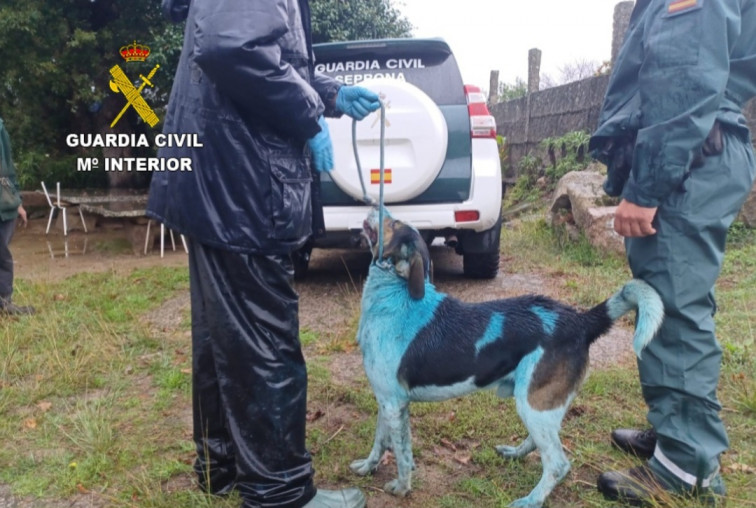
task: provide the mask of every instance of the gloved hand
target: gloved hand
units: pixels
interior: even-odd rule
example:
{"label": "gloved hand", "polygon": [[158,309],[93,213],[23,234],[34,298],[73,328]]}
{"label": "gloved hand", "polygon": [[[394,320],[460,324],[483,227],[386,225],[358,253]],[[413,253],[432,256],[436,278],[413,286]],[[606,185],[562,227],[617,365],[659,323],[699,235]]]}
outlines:
{"label": "gloved hand", "polygon": [[357,120],[362,120],[370,113],[380,108],[380,100],[377,94],[363,87],[355,86],[342,86],[338,91],[335,104],[336,108],[343,113]]}
{"label": "gloved hand", "polygon": [[307,141],[309,147],[312,154],[312,161],[315,168],[319,172],[330,172],[333,168],[333,149],[328,127],[324,117],[321,115],[318,120],[321,131],[316,134]]}

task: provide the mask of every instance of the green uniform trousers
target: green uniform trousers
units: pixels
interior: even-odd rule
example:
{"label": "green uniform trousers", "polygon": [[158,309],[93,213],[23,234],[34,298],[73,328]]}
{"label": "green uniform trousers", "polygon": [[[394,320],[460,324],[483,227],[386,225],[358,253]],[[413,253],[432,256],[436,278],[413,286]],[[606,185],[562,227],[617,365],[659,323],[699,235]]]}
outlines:
{"label": "green uniform trousers", "polygon": [[627,256],[633,275],[646,281],[658,291],[665,305],[665,320],[657,336],[644,351],[638,363],[643,395],[649,408],[648,419],[658,434],[657,450],[650,464],[653,468],[664,467],[689,485],[695,485],[697,480],[703,480],[705,488],[718,471],[720,454],[728,448],[728,438],[719,414],[721,408],[716,395],[722,356],[715,334],[713,316],[716,309],[713,289],[722,267],[727,232],[753,187],[755,173],[753,148],[746,129],[728,126],[725,130],[725,147],[722,154],[706,158],[703,166],[692,169],[679,190],[668,197],[660,206],[654,224],[658,234],[646,237],[626,239]]}

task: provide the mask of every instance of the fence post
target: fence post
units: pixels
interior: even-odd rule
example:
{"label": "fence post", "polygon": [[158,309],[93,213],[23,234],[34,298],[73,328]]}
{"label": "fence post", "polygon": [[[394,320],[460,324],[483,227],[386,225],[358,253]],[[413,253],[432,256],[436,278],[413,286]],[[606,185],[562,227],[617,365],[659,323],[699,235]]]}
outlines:
{"label": "fence post", "polygon": [[525,120],[525,152],[527,153],[530,142],[530,129],[531,107],[531,98],[533,93],[538,92],[540,84],[540,68],[542,52],[536,48],[532,48],[528,54],[528,88],[526,97]]}
{"label": "fence post", "polygon": [[614,10],[612,44],[611,61],[613,64],[624,40],[630,22],[630,18],[634,7],[635,1],[624,1],[617,4],[616,5]]}
{"label": "fence post", "polygon": [[529,49],[528,56],[528,94],[536,92],[539,90],[540,82],[540,74],[541,56],[542,52],[538,48]]}
{"label": "fence post", "polygon": [[493,105],[498,103],[499,96],[498,92],[499,88],[499,70],[493,70],[490,72],[489,87],[489,96],[488,101],[489,105]]}

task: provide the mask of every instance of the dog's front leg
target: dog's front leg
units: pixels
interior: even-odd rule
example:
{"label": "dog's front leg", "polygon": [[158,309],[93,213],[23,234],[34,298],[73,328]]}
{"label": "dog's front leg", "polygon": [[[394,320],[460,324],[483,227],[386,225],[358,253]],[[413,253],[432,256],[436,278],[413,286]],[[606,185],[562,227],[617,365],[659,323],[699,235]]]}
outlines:
{"label": "dog's front leg", "polygon": [[384,490],[392,494],[399,496],[405,496],[411,491],[411,474],[414,464],[412,453],[409,414],[409,403],[405,400],[397,407],[388,407],[385,409],[386,423],[391,445],[396,459],[398,471],[398,475],[397,479],[390,481],[384,486]]}
{"label": "dog's front leg", "polygon": [[389,439],[387,430],[383,410],[379,407],[376,425],[375,437],[372,449],[368,457],[364,459],[359,459],[354,461],[350,464],[350,468],[356,475],[364,476],[373,472],[377,469],[380,460],[389,445],[388,440]]}

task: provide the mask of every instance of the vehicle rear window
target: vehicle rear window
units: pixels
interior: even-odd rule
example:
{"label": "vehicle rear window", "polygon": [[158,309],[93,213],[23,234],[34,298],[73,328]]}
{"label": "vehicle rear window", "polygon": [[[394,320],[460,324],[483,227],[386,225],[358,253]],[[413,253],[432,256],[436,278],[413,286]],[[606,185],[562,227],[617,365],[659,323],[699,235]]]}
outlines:
{"label": "vehicle rear window", "polygon": [[448,45],[440,39],[417,40],[413,39],[399,39],[388,41],[362,41],[350,43],[335,43],[315,45],[316,70],[330,76],[347,85],[358,85],[367,78],[389,78],[402,80],[413,84],[422,90],[438,105],[459,104],[466,103],[462,78],[456,61]]}

